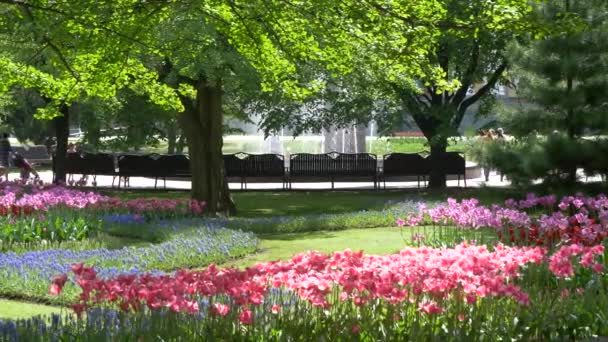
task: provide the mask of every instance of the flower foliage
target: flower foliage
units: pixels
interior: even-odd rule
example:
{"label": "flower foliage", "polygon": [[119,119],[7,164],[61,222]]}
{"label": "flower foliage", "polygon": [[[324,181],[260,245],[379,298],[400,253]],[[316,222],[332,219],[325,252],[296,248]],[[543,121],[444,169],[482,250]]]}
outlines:
{"label": "flower foliage", "polygon": [[[581,266],[591,268],[597,272],[602,272],[596,257],[603,254],[603,247],[586,248],[565,246],[549,259],[545,258],[548,250],[538,247],[510,247],[499,245],[491,252],[484,246],[461,244],[453,248],[407,248],[396,254],[382,256],[366,255],[348,250],[334,253],[330,256],[315,252],[295,255],[290,261],[262,263],[246,270],[230,269],[219,269],[212,265],[201,271],[180,270],[173,275],[120,275],[114,278],[99,278],[94,268],[77,264],[72,267],[76,282],[82,290],[80,301],[74,308],[79,314],[90,305],[113,304],[126,311],[138,311],[145,307],[152,309],[168,308],[176,312],[198,313],[200,308],[196,303],[202,297],[228,296],[235,305],[241,307],[239,319],[246,324],[252,323],[248,307],[262,304],[270,288],[286,288],[314,306],[327,309],[336,304],[333,293],[339,293],[339,301],[351,301],[357,307],[378,299],[396,305],[403,302],[419,302],[419,310],[427,314],[436,314],[444,311],[440,303],[455,300],[471,305],[486,297],[508,297],[523,305],[529,304],[529,297],[515,281],[522,275],[521,268],[529,264],[550,263],[550,268],[556,276],[573,275],[571,260],[581,255]],[[65,283],[65,275],[55,277],[48,290],[56,295]],[[230,309],[220,303],[210,309],[212,314],[225,315]],[[279,312],[280,308],[274,307],[272,311]]]}
{"label": "flower foliage", "polygon": [[504,243],[511,243],[552,246],[563,243],[572,244],[581,244],[592,246],[600,243],[608,237],[608,197],[602,194],[594,197],[586,197],[581,194],[563,197],[559,203],[554,195],[540,197],[530,194],[522,200],[507,199],[504,207],[494,205],[489,207],[480,205],[478,200],[474,199],[463,200],[459,202],[453,199],[448,199],[447,204],[428,208],[421,204],[417,213],[396,221],[397,226],[412,226],[432,224],[447,225],[452,225],[462,229],[493,228]]}

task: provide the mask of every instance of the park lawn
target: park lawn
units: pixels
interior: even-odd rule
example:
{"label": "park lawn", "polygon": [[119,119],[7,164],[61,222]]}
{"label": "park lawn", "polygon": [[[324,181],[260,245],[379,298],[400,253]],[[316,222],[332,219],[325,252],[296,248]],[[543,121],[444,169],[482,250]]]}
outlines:
{"label": "park lawn", "polygon": [[0,299],[0,319],[16,319],[29,318],[38,315],[60,314],[63,310],[64,313],[69,309],[52,306],[45,305],[5,299]]}
{"label": "park lawn", "polygon": [[[234,267],[243,268],[261,262],[290,259],[293,255],[310,251],[317,251],[329,254],[333,252],[348,249],[355,251],[363,250],[365,254],[383,255],[395,253],[408,246],[412,246],[412,235],[422,233],[432,239],[433,227],[422,227],[413,229],[394,227],[385,227],[383,228],[353,229],[334,231],[322,231],[298,233],[263,235],[259,236],[261,242],[259,252],[222,264],[223,267]],[[468,240],[476,240],[483,243],[496,239],[496,235],[490,231],[453,231],[447,234],[453,233],[463,236]]]}
{"label": "park lawn", "polygon": [[[462,199],[477,198],[483,205],[502,204],[507,198],[524,198],[528,192],[540,195],[554,194],[559,197],[580,192],[590,195],[602,193],[608,193],[608,187],[601,183],[583,183],[568,187],[561,184],[553,185],[536,184],[523,189],[513,188],[494,188],[490,187],[472,188],[449,188],[436,190],[428,189],[375,190],[305,191],[233,191],[232,195],[237,206],[237,217],[249,218],[256,217],[296,216],[357,212],[363,210],[381,210],[391,203],[408,200],[430,202],[444,202],[449,198]],[[189,191],[111,190],[100,191],[106,195],[129,199],[156,197],[161,198],[189,198]]]}
{"label": "park lawn", "polygon": [[[296,216],[357,212],[363,210],[382,210],[390,203],[409,200],[420,201],[445,201],[449,196],[457,199],[470,198],[478,198],[483,204],[503,203],[506,198],[513,197],[521,197],[522,192],[514,189],[496,188],[450,188],[438,190],[417,189],[389,190],[303,191],[233,191],[232,195],[237,206],[237,217],[249,218],[256,217]],[[157,197],[162,198],[189,198],[189,193],[184,191],[114,190],[100,191],[106,195],[129,199]]]}
{"label": "park lawn", "polygon": [[388,228],[354,229],[335,231],[324,231],[258,236],[261,241],[259,252],[221,265],[225,267],[248,267],[260,262],[290,259],[293,255],[310,251],[316,251],[327,253],[349,249],[354,251],[363,250],[367,254],[385,254],[394,253],[405,247],[406,242],[400,229],[395,227]]}

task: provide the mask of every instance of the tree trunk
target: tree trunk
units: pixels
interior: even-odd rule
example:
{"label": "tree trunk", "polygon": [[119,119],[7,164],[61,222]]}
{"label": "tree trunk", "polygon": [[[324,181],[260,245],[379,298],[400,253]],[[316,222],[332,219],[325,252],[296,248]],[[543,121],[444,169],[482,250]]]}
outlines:
{"label": "tree trunk", "polygon": [[211,82],[204,79],[198,79],[195,84],[197,95],[194,103],[185,105],[185,110],[179,116],[179,120],[182,130],[186,136],[190,159],[192,177],[191,194],[193,199],[207,202],[207,207],[210,213],[234,214],[235,206],[230,195],[225,174],[222,151],[223,139],[222,135],[223,131],[222,86],[221,79]]}
{"label": "tree trunk", "polygon": [[168,121],[166,125],[167,133],[167,143],[168,141],[167,152],[169,154],[174,154],[176,153],[177,137],[177,128],[174,122],[170,121]]}
{"label": "tree trunk", "polygon": [[447,181],[446,175],[442,166],[442,162],[447,149],[447,139],[443,137],[436,136],[432,138],[427,138],[429,142],[430,146],[430,153],[429,158],[431,167],[428,188],[438,189],[442,189],[447,187],[446,179]]}
{"label": "tree trunk", "polygon": [[[574,117],[574,109],[570,104],[570,108],[567,109],[567,131],[568,137],[570,141],[574,142],[576,134],[576,129]],[[566,182],[570,184],[574,184],[577,179],[577,165],[575,164],[573,165],[569,165],[566,170],[567,173]],[[566,75],[567,81],[567,96],[569,97],[573,96],[573,75],[570,74],[570,70],[568,70]],[[570,35],[568,35],[567,43],[566,48],[566,57],[570,60]],[[570,0],[566,0],[565,4],[567,13],[570,12]]]}
{"label": "tree trunk", "polygon": [[55,154],[53,158],[54,178],[54,182],[57,184],[66,182],[66,159],[69,131],[69,107],[62,103],[59,109],[62,114],[62,116],[55,117],[53,120],[57,145],[56,146]]}

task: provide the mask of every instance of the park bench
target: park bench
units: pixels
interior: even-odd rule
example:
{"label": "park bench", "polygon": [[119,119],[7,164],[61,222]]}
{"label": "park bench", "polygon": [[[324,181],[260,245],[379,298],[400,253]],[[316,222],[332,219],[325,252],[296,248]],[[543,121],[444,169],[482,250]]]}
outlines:
{"label": "park bench", "polygon": [[378,173],[377,164],[377,159],[375,155],[366,153],[350,154],[344,154],[336,152],[322,154],[313,154],[303,153],[291,155],[288,181],[289,189],[294,181],[312,181],[327,180],[331,182],[333,190],[336,181],[369,181],[373,182],[375,188],[377,188],[377,177]]}
{"label": "park bench", "polygon": [[52,164],[52,160],[50,155],[48,153],[46,146],[42,145],[36,145],[32,146],[13,146],[13,151],[18,153],[31,163],[34,164],[44,165],[48,165]]}
{"label": "park bench", "polygon": [[164,179],[169,178],[190,178],[191,176],[190,161],[187,156],[183,155],[159,155],[157,162],[161,168],[159,172]]}
{"label": "park bench", "polygon": [[444,174],[449,175],[456,175],[458,180],[458,186],[460,186],[460,179],[462,175],[464,182],[464,186],[467,187],[466,176],[466,161],[463,155],[459,152],[445,152],[443,156],[436,162],[432,162],[429,155],[427,158],[430,168],[436,167],[442,170]]}
{"label": "park bench", "polygon": [[[114,176],[112,185],[114,185],[114,180],[117,175],[115,161],[113,154],[101,153],[68,153],[66,156],[66,174],[69,176],[68,181],[73,179],[73,174],[80,174],[84,176],[92,175],[94,183],[96,183],[96,176],[101,175]],[[55,167],[53,165],[53,171],[55,171]]]}
{"label": "park bench", "polygon": [[[425,158],[419,154],[394,153],[383,156],[383,166],[380,174],[380,178],[384,183],[385,188],[387,179],[398,180],[408,180],[409,177],[416,177],[419,188],[421,179],[426,186],[427,178],[430,174],[432,168],[435,166],[429,156]],[[466,186],[466,162],[464,157],[458,152],[446,152],[442,158],[437,162],[436,167],[441,170],[447,175],[457,176],[458,182],[460,186],[460,178],[463,177],[465,188]]]}
{"label": "park bench", "polygon": [[247,183],[251,181],[258,182],[271,182],[280,179],[283,185],[283,189],[287,189],[287,170],[285,166],[284,156],[277,154],[248,154],[246,158],[243,159],[242,180],[245,188],[247,188]]}
{"label": "park bench", "polygon": [[157,187],[158,178],[163,178],[165,181],[165,188],[166,186],[166,174],[163,170],[163,167],[161,163],[161,156],[157,154],[139,155],[133,155],[130,154],[126,155],[120,155],[118,158],[118,171],[119,181],[118,185],[120,188],[121,178],[125,187],[130,186],[130,177],[149,177],[155,179],[155,190]]}
{"label": "park bench", "polygon": [[[241,189],[246,188],[249,182],[272,182],[281,179],[284,189],[291,189],[293,182],[330,181],[333,189],[336,182],[344,181],[359,182],[373,182],[376,189],[382,180],[385,188],[387,179],[400,179],[409,180],[408,177],[417,177],[419,188],[421,179],[425,184],[433,164],[429,157],[425,158],[418,154],[395,153],[384,155],[382,168],[378,168],[376,155],[367,153],[347,154],[333,152],[324,154],[299,153],[289,156],[290,167],[286,169],[284,157],[278,154],[257,154],[237,153],[223,156],[226,176],[229,182],[241,182]],[[166,188],[166,178],[191,178],[190,161],[186,155],[160,155],[156,154],[144,155],[122,154],[115,159],[112,154],[98,153],[69,153],[66,159],[66,171],[68,175],[80,174],[93,176],[95,181],[97,175],[119,176],[118,186],[129,186],[130,177],[147,177],[155,179],[155,188],[157,188],[158,180],[162,179]],[[464,157],[456,152],[447,152],[437,163],[446,175],[457,175],[459,184],[462,175],[466,188],[466,165]]]}
{"label": "park bench", "polygon": [[430,171],[429,161],[417,153],[391,153],[383,156],[383,166],[380,173],[380,178],[384,184],[385,189],[387,178],[395,180],[409,180],[410,177],[417,177],[418,188],[420,188],[420,183],[421,179],[426,187],[426,181]]}
{"label": "park bench", "polygon": [[247,155],[243,153],[236,153],[232,154],[223,155],[224,167],[225,176],[229,182],[233,182],[237,181],[242,183],[243,171],[243,160]]}
{"label": "park bench", "polygon": [[246,188],[249,182],[272,182],[278,179],[282,180],[283,188],[287,188],[287,178],[286,169],[284,163],[284,156],[276,154],[251,154],[240,152],[239,153],[224,155],[225,174],[229,182],[241,182],[241,189]]}

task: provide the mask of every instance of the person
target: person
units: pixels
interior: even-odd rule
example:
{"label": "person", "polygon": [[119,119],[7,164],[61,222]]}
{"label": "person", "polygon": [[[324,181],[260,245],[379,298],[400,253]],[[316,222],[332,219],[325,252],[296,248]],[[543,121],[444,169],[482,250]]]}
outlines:
{"label": "person", "polygon": [[9,139],[9,133],[3,133],[0,137],[0,173],[4,174],[6,180],[8,180],[8,175],[10,164],[10,159],[9,159],[12,149]]}
{"label": "person", "polygon": [[69,143],[67,147],[67,153],[77,153],[77,148],[75,144],[73,143]]}
{"label": "person", "polygon": [[[495,140],[500,143],[504,143],[506,140],[505,135],[504,137],[504,132],[502,128],[497,128],[496,133]],[[500,180],[502,183],[504,176],[504,175],[501,171],[500,173]]]}
{"label": "person", "polygon": [[[487,153],[486,149],[484,148],[488,145],[485,144],[491,143],[493,139],[494,131],[492,130],[485,131],[487,132],[482,131],[483,133],[480,140],[481,140],[482,144],[483,144],[484,154]],[[489,177],[491,169],[488,160],[488,156],[483,156],[484,160],[482,164],[485,180],[487,182],[489,181]]]}
{"label": "person", "polygon": [[23,181],[27,181],[30,177],[30,173],[34,175],[36,179],[40,178],[38,173],[37,172],[29,162],[20,154],[16,152],[13,155],[13,162],[14,166],[21,169],[21,178]]}
{"label": "person", "polygon": [[47,152],[51,157],[53,153],[53,149],[54,143],[53,138],[49,136],[49,137],[46,138],[44,144],[47,150]]}

